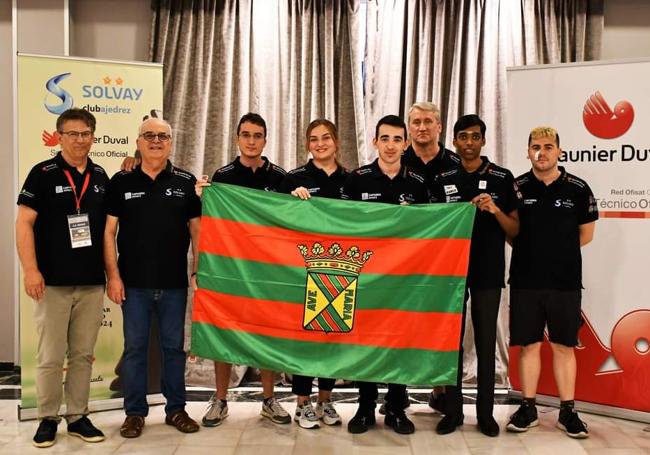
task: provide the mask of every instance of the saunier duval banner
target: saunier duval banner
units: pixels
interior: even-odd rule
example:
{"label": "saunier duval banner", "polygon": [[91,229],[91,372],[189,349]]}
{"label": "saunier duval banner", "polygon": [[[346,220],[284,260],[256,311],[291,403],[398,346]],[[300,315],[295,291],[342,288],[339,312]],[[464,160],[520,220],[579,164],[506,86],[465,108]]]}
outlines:
{"label": "saunier duval banner", "polygon": [[288,195],[219,184],[204,189],[198,279],[199,290],[194,293],[192,324],[192,353],[202,357],[274,370],[316,376],[411,384],[453,384],[456,380],[458,352],[469,251],[475,208],[467,203],[400,206],[317,198],[303,201]]}
{"label": "saunier duval banner", "polygon": [[[91,149],[90,158],[105,169],[110,178],[118,169],[124,157],[134,155],[137,130],[144,117],[162,114],[162,65],[131,62],[114,62],[84,59],[28,55],[18,55],[18,154],[19,180],[22,184],[31,168],[37,163],[51,158],[60,150],[55,125],[58,115],[72,107],[83,108],[93,113],[97,120],[94,143]],[[117,372],[122,352],[122,320],[120,308],[106,298],[103,323],[95,349],[91,389],[91,400],[102,400],[121,395],[121,384]],[[20,339],[21,351],[22,409],[35,407],[36,330],[33,318],[33,301],[25,294],[21,274],[20,297]]]}
{"label": "saunier duval banner", "polygon": [[[514,68],[508,69],[508,134],[507,165],[517,176],[532,167],[526,157],[528,134],[533,127],[545,125],[558,129],[562,153],[559,164],[569,172],[585,179],[594,192],[600,217],[596,224],[594,240],[582,249],[584,290],[582,304],[584,324],[579,334],[580,346],[575,350],[578,364],[576,388],[576,400],[638,411],[650,422],[650,289],[647,285],[650,249],[650,137],[647,132],[650,121],[650,60],[601,62]],[[553,379],[550,347],[544,343],[542,373],[539,390],[542,394],[557,395]],[[518,387],[517,356],[511,356],[511,382]]]}

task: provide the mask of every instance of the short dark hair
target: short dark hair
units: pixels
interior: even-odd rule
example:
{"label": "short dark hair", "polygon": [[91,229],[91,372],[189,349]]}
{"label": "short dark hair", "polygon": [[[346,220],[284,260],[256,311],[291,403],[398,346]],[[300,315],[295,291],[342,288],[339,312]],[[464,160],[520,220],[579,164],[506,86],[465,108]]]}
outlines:
{"label": "short dark hair", "polygon": [[262,127],[264,132],[264,136],[266,139],[267,132],[267,128],[265,120],[258,114],[250,112],[241,117],[237,126],[237,134],[239,137],[240,130],[242,124],[247,122]]}
{"label": "short dark hair", "polygon": [[378,122],[376,126],[375,135],[375,139],[378,139],[380,126],[387,125],[402,128],[404,133],[404,138],[406,141],[407,135],[407,131],[406,126],[403,120],[399,116],[393,115],[388,115],[381,118]]}
{"label": "short dark hair", "polygon": [[72,108],[63,112],[57,119],[56,124],[56,128],[58,132],[62,132],[63,124],[67,121],[74,120],[78,120],[84,122],[91,130],[93,134],[96,128],[96,120],[93,114],[84,109],[76,108]]}
{"label": "short dark hair", "polygon": [[453,129],[454,137],[455,138],[457,137],[457,133],[471,127],[475,126],[479,126],[481,134],[484,139],[485,136],[486,128],[485,124],[479,116],[475,114],[468,114],[460,117],[456,122]]}

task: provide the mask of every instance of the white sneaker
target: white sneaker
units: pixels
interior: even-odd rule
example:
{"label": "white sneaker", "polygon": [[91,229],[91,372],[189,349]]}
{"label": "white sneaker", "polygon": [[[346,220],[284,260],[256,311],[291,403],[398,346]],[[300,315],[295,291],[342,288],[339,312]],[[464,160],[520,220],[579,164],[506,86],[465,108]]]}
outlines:
{"label": "white sneaker", "polygon": [[264,400],[263,403],[262,409],[260,414],[265,417],[269,419],[273,422],[279,424],[287,424],[291,422],[291,417],[274,397],[268,400]]}
{"label": "white sneaker", "polygon": [[316,407],[315,412],[319,419],[323,420],[326,425],[338,425],[342,423],[342,420],[340,416],[337,412],[332,403],[329,400],[322,403],[318,402]]}
{"label": "white sneaker", "polygon": [[228,408],[227,403],[217,398],[215,393],[209,400],[208,408],[202,420],[202,425],[208,427],[215,427],[221,424],[228,415]]}
{"label": "white sneaker", "polygon": [[317,428],[319,427],[319,418],[314,410],[313,406],[311,402],[307,402],[301,406],[296,406],[296,410],[294,420],[298,423],[300,427],[308,429]]}

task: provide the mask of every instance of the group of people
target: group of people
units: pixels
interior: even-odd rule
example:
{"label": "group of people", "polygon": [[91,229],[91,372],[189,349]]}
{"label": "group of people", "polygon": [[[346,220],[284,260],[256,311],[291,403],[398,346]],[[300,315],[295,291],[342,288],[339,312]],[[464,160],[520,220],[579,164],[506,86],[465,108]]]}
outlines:
{"label": "group of people", "polygon": [[[539,127],[529,133],[528,154],[533,169],[517,178],[482,155],[487,127],[477,115],[461,116],[453,127],[455,153],[439,142],[442,129],[439,109],[433,103],[419,102],[410,107],[407,122],[392,114],[377,122],[373,142],[379,158],[351,172],[340,166],[337,127],[325,118],[312,121],[306,130],[306,147],[311,156],[306,164],[288,173],[263,156],[268,131],[263,117],[252,112],[241,117],[236,130],[237,159],[216,171],[210,181],[285,193],[304,199],[319,197],[396,204],[470,202],[477,207],[471,245],[462,328],[469,298],[478,363],[477,425],[486,436],[498,436],[499,426],[493,417],[496,327],[505,270],[505,242],[513,247],[509,278],[511,345],[521,346],[520,371],[523,397],[520,407],[510,418],[506,430],[522,432],[538,424],[535,399],[541,365],[540,350],[546,326],[554,356],[553,368],[560,396],[559,427],[572,437],[588,437],[587,427],[574,409],[576,365],[574,351],[581,322],[581,247],[592,240],[598,212],[589,185],[557,164],[561,152],[559,136],[553,128]],[[105,435],[88,420],[88,396],[94,345],[101,322],[104,291],[122,309],[124,334],[123,377],[125,419],[119,433],[128,439],[141,436],[147,414],[147,351],[152,317],[158,320],[162,360],[161,390],[166,399],[165,422],[185,433],[197,432],[200,426],[185,411],[185,382],[184,321],[188,284],[196,288],[197,253],[202,188],[211,184],[207,175],[199,179],[171,164],[172,127],[163,119],[149,118],[139,126],[137,142],[140,158],[133,169],[119,172],[109,180],[104,170],[88,158],[95,131],[95,117],[83,109],[69,109],[56,122],[61,150],[56,156],[33,167],[18,198],[17,250],[23,268],[26,293],[33,298],[38,337],[36,386],[39,425],[32,442],[39,448],[55,444],[62,395],[63,363],[67,358],[65,389],[67,432],[89,442],[101,442]],[[298,396],[294,419],[302,429],[343,423],[331,400],[335,378],[319,378],[316,405],[311,400],[313,377],[293,374],[292,391]],[[456,383],[432,390],[429,405],[444,415],[435,428],[438,434],[449,434],[463,424],[461,332]],[[415,428],[405,411],[409,404],[406,384],[389,384],[381,410],[386,425],[401,434],[412,434]],[[200,423],[207,427],[219,426],[228,416],[227,394],[231,365],[215,361],[216,390]],[[363,433],[376,423],[375,410],[379,390],[376,383],[359,382],[358,410],[347,426],[350,433]],[[278,424],[290,424],[291,416],[274,397],[274,372],[262,370],[263,399],[261,415]],[[191,244],[193,261],[188,268],[187,253]]]}

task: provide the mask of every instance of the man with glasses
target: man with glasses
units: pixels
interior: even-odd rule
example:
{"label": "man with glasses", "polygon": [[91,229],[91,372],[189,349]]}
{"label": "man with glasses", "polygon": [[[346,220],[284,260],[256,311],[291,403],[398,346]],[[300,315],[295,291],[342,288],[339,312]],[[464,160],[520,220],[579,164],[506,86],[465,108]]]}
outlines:
{"label": "man with glasses", "polygon": [[185,374],[184,327],[188,283],[187,268],[187,252],[191,241],[193,253],[192,270],[196,271],[199,223],[201,211],[200,201],[194,191],[196,179],[189,173],[172,165],[168,158],[171,151],[172,127],[163,119],[151,118],[141,123],[137,144],[143,160],[132,172],[119,172],[109,182],[106,197],[107,215],[104,243],[108,298],[123,308],[124,351],[122,369],[126,418],[120,429],[121,437],[132,438],[140,436],[148,413],[147,392],[147,360],[150,326],[154,314],[158,323],[163,363],[161,390],[167,401],[165,408],[165,423],[184,433],[197,432],[200,426],[185,412]]}
{"label": "man with glasses", "polygon": [[[247,113],[238,121],[236,141],[240,154],[234,161],[216,171],[212,178],[212,182],[232,184],[255,189],[275,192],[286,174],[282,168],[272,163],[262,155],[266,142],[266,136],[267,130],[265,120],[257,113]],[[212,427],[220,425],[228,415],[227,392],[231,374],[231,364],[215,361],[216,391],[210,400],[208,409],[202,420],[204,426]],[[274,397],[274,384],[275,372],[267,370],[261,370],[261,377],[263,389],[263,402],[261,415],[278,424],[287,424],[291,423],[291,417]],[[201,191],[201,186],[209,186],[206,175],[197,186],[197,193]]]}
{"label": "man with glasses", "polygon": [[104,194],[108,179],[103,169],[88,158],[93,141],[96,121],[92,114],[82,109],[70,109],[59,115],[56,125],[61,150],[55,157],[34,166],[25,181],[18,199],[18,213],[16,223],[17,250],[23,268],[25,291],[35,302],[34,314],[38,339],[36,382],[38,416],[40,423],[33,440],[35,447],[48,447],[54,445],[59,419],[58,414],[62,399],[63,365],[67,357],[67,369],[64,386],[65,392],[67,432],[88,442],[104,441],[104,435],[88,419],[88,400],[94,348],[103,315],[103,299],[105,279],[102,257],[102,241],[105,219]]}

